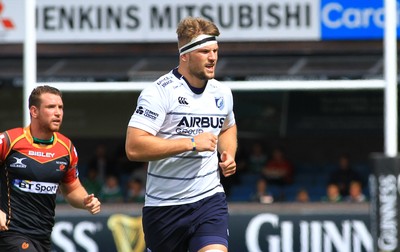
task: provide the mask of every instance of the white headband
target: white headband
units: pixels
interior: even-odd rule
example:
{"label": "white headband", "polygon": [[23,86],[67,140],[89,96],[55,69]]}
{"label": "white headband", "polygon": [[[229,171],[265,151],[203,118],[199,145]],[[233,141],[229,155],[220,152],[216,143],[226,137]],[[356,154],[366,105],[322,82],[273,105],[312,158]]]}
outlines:
{"label": "white headband", "polygon": [[180,48],[179,47],[179,51],[180,55],[182,55],[208,45],[215,44],[217,43],[216,37],[214,36],[203,34],[200,35],[185,45]]}

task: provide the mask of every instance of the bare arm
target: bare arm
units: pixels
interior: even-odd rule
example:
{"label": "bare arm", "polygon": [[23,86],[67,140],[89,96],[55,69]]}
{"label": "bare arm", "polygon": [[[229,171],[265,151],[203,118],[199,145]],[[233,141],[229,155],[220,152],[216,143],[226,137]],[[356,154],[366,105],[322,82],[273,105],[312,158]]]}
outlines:
{"label": "bare arm", "polygon": [[230,128],[220,133],[218,141],[218,150],[221,155],[221,161],[219,164],[222,170],[223,175],[226,177],[232,175],[236,172],[236,165],[235,158],[237,147],[237,126],[235,125]]}
{"label": "bare arm", "polygon": [[61,186],[61,192],[63,193],[64,197],[70,205],[76,208],[84,209],[88,210],[91,214],[96,214],[100,212],[100,201],[92,194],[88,195],[87,191],[85,189],[81,184],[78,178],[74,182],[70,183],[62,183]]}
{"label": "bare arm", "polygon": [[0,210],[0,231],[4,231],[8,230],[8,224],[7,220],[6,215],[3,211]]}
{"label": "bare arm", "polygon": [[[132,161],[145,161],[158,160],[188,151],[192,151],[193,147],[191,137],[175,139],[162,139],[140,129],[132,127],[128,127],[126,137],[126,143],[125,148],[128,159]],[[214,151],[216,147],[217,137],[209,133],[203,133],[194,137],[196,145],[196,151]]]}

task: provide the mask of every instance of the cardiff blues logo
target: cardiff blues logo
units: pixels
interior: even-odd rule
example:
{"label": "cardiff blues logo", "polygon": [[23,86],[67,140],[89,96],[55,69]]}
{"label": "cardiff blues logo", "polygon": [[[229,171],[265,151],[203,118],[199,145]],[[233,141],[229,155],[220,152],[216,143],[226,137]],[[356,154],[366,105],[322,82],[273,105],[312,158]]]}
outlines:
{"label": "cardiff blues logo", "polygon": [[219,108],[221,111],[224,107],[224,101],[223,97],[217,97],[219,98],[215,98],[215,102],[218,109]]}

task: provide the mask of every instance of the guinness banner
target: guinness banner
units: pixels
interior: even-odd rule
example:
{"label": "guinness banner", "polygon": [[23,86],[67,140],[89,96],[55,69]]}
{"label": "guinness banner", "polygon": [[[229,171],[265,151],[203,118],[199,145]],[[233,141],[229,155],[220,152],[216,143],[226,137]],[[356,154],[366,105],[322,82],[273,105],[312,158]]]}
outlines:
{"label": "guinness banner", "polygon": [[[358,203],[351,204],[343,203],[319,203],[295,204],[276,203],[268,205],[248,203],[230,206],[230,225],[229,252],[236,252],[373,252],[373,247],[368,210],[368,204]],[[122,206],[111,211],[105,210],[99,215],[90,215],[77,210],[69,210],[62,213],[58,212],[52,235],[52,251],[75,252],[145,252],[145,247],[140,215],[134,215],[135,210],[128,211],[130,206]],[[387,245],[392,244],[390,229],[383,240]]]}
{"label": "guinness banner", "polygon": [[399,235],[399,186],[400,157],[389,158],[381,154],[373,154],[371,158],[374,172],[370,177],[371,203],[371,233],[374,240],[374,251],[381,252],[400,252]]}

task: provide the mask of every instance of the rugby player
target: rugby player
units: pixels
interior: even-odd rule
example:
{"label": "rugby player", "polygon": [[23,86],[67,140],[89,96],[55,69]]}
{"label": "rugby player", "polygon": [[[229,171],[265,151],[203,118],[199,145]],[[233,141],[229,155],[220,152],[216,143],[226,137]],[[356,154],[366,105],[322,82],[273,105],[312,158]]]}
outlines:
{"label": "rugby player", "polygon": [[54,223],[57,191],[60,189],[65,199],[74,207],[88,210],[92,214],[100,213],[100,202],[93,194],[89,195],[80,182],[77,169],[78,159],[76,150],[70,139],[59,133],[63,118],[63,107],[62,94],[58,89],[48,86],[37,86],[29,96],[30,125],[24,128],[16,128],[0,133],[0,176],[1,192],[0,215],[0,251],[7,251],[46,252],[51,250],[51,233]]}
{"label": "rugby player", "polygon": [[237,129],[233,109],[233,99],[231,89],[214,79],[218,55],[218,45],[216,37],[221,33],[215,24],[202,18],[187,17],[180,22],[177,28],[179,55],[179,66],[163,76],[142,91],[138,99],[137,106],[129,122],[126,137],[126,156],[133,161],[149,161],[147,176],[145,204],[143,208],[143,227],[148,252],[228,252],[228,210],[225,193],[220,181],[220,171],[225,176],[232,176],[236,171],[235,157],[237,146]]}

